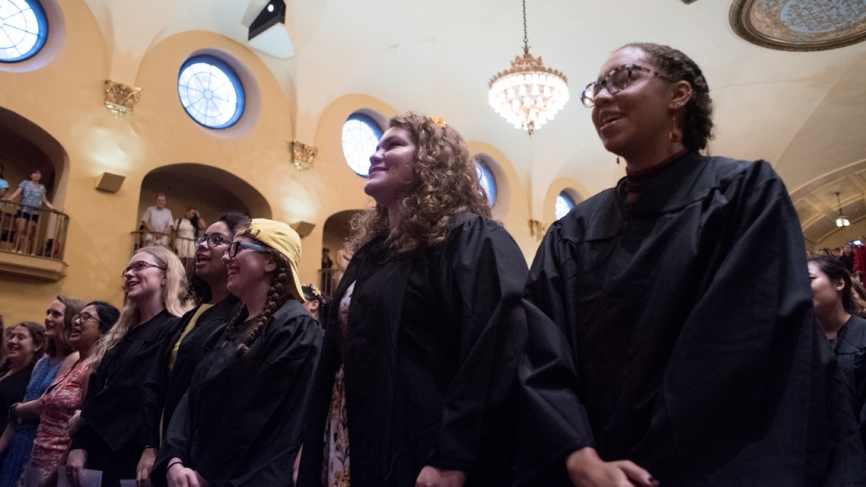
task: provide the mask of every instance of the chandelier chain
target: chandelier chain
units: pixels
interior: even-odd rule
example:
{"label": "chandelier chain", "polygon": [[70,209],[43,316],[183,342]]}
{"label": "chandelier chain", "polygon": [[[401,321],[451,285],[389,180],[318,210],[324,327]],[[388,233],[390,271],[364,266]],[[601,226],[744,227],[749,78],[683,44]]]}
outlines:
{"label": "chandelier chain", "polygon": [[526,5],[526,0],[523,0],[523,12],[524,34],[524,52],[527,53],[529,52],[528,39],[527,28]]}

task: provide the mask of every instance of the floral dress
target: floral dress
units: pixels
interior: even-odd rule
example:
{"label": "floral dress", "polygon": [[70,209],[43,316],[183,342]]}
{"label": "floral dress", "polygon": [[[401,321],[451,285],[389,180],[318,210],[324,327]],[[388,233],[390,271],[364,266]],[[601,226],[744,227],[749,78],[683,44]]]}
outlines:
{"label": "floral dress", "polygon": [[[324,487],[350,487],[349,439],[347,421],[347,416],[344,375],[344,369],[341,365],[335,377],[328,417],[325,430],[322,481]],[[351,284],[339,303],[338,327],[344,334],[348,327],[348,311],[355,283]]]}
{"label": "floral dress", "polygon": [[48,470],[58,466],[63,456],[68,450],[70,441],[68,427],[68,422],[75,412],[81,408],[83,387],[89,376],[90,358],[84,360],[80,360],[63,376],[57,378],[40,399],[41,414],[40,421],[34,442],[31,457],[31,466]]}

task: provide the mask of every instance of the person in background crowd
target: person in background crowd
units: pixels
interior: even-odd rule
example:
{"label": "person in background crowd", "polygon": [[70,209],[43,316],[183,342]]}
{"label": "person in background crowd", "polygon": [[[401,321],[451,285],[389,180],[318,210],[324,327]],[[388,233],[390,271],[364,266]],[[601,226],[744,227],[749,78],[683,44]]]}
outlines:
{"label": "person in background crowd", "polygon": [[227,326],[221,340],[196,368],[188,391],[176,409],[158,456],[154,476],[165,475],[169,487],[224,486],[234,485],[263,486],[291,485],[293,463],[301,445],[305,410],[324,332],[302,307],[303,298],[298,273],[301,246],[300,237],[286,223],[254,218],[247,228],[237,234],[223,258],[228,270],[227,290],[238,297],[243,304],[241,311]]}
{"label": "person in background crowd", "polygon": [[176,234],[175,249],[178,256],[186,268],[195,256],[196,250],[196,244],[195,242],[201,231],[204,231],[207,227],[206,222],[201,218],[197,209],[190,207],[187,211],[184,218],[178,219],[175,223]]}
{"label": "person in background crowd", "polygon": [[860,245],[853,246],[854,264],[854,277],[862,283],[866,283],[866,235],[862,235],[859,237]]}
{"label": "person in background crowd", "polygon": [[70,421],[80,410],[90,373],[91,358],[98,343],[109,331],[121,314],[114,306],[102,301],[93,301],[84,306],[82,310],[73,317],[68,343],[75,352],[76,360],[68,370],[61,371],[53,383],[38,400],[39,424],[30,460],[31,467],[42,469],[44,476],[39,487],[56,485],[58,481],[57,474],[57,467],[64,464],[69,449],[70,433]]}
{"label": "person in background crowd", "polygon": [[33,371],[22,402],[15,405],[10,411],[10,419],[16,419],[7,425],[0,442],[0,449],[8,449],[0,473],[0,487],[15,487],[25,467],[28,463],[39,423],[39,399],[58,374],[64,373],[69,370],[78,358],[69,343],[69,336],[73,316],[80,312],[84,305],[83,301],[65,296],[58,296],[47,309],[44,322],[45,330],[45,354],[36,364]]}
{"label": "person in background crowd", "polygon": [[81,429],[73,434],[66,471],[71,487],[80,487],[84,467],[102,471],[103,487],[118,487],[120,479],[135,479],[140,456],[146,446],[142,440],[144,429],[144,386],[148,376],[158,363],[162,345],[176,330],[179,317],[187,310],[184,302],[186,282],[184,269],[176,255],[166,248],[152,246],[141,249],[134,253],[122,274],[127,300],[119,319],[94,353],[90,370],[94,372],[90,380],[81,415],[83,422]]}
{"label": "person in background crowd", "polygon": [[[249,219],[239,212],[229,212],[222,215],[196,242],[196,258],[194,272],[190,275],[188,291],[197,306],[181,318],[176,332],[163,344],[158,365],[153,370],[145,388],[145,417],[143,443],[150,446],[142,452],[137,471],[137,479],[144,485],[149,484],[151,471],[158,451],[177,406],[188,389],[196,367],[219,340],[226,325],[240,310],[240,301],[232,294],[227,291],[227,270],[222,258],[229,246],[236,231],[248,225]],[[155,484],[164,484],[164,475],[154,480]]]}
{"label": "person in background crowd", "polygon": [[4,168],[2,164],[0,164],[0,211],[2,211],[2,202],[4,198],[8,191],[9,186],[8,182],[4,178],[4,173],[3,175]]}
{"label": "person in background crowd", "polygon": [[808,398],[820,397],[818,339],[810,309],[811,298],[801,227],[785,187],[768,163],[701,156],[712,135],[712,105],[708,84],[699,67],[681,51],[655,44],[633,43],[614,51],[581,95],[604,148],[624,159],[627,174],[615,187],[590,198],[551,225],[535,257],[523,298],[530,331],[519,371],[524,390],[517,485],[638,486],[815,486],[822,481],[826,456],[821,403]]}
{"label": "person in background crowd", "polygon": [[6,333],[7,329],[5,328],[4,323],[3,317],[4,316],[0,315],[0,363],[5,362],[6,354]]}
{"label": "person in background crowd", "polygon": [[325,303],[325,299],[320,290],[313,284],[302,286],[304,301],[303,306],[313,318],[321,323],[320,317],[323,313]]}
{"label": "person in background crowd", "polygon": [[330,257],[330,253],[329,248],[326,247],[322,249],[320,284],[323,293],[329,297],[333,294],[334,280],[334,275],[331,270],[334,263]]}
{"label": "person in background crowd", "polygon": [[174,221],[170,210],[166,206],[166,195],[163,193],[158,193],[155,206],[147,207],[142,217],[141,222],[145,227],[147,231],[145,238],[146,245],[155,245],[164,247],[168,247],[169,239]]}
{"label": "person in background crowd", "polygon": [[[836,374],[827,374],[833,382],[829,386],[833,394],[830,406],[838,415],[849,419],[848,423],[839,423],[834,435],[837,442],[836,451],[859,452],[852,458],[843,456],[839,459],[834,458],[834,463],[840,465],[832,470],[834,475],[826,485],[866,485],[866,473],[862,468],[866,463],[866,447],[857,426],[861,422],[859,401],[866,392],[862,383],[856,376],[856,357],[863,354],[866,349],[866,321],[857,315],[863,313],[862,303],[852,296],[852,281],[850,275],[839,260],[825,256],[817,256],[808,262],[815,314],[835,358],[833,365],[839,369],[830,371]],[[850,468],[845,462],[852,462],[861,468]]]}
{"label": "person in background crowd", "polygon": [[21,205],[16,213],[16,221],[17,229],[16,234],[15,249],[19,254],[23,251],[30,253],[29,242],[30,237],[40,217],[40,209],[43,204],[52,210],[56,209],[47,198],[47,190],[40,182],[42,175],[40,170],[36,169],[29,174],[29,179],[21,182],[15,192],[5,200],[12,200],[21,195]]}
{"label": "person in background crowd", "polygon": [[393,118],[370,159],[370,176],[363,190],[376,201],[376,208],[363,212],[353,220],[351,241],[344,248],[357,248],[337,290],[338,308],[328,320],[326,343],[301,457],[298,486],[489,486],[512,485],[517,361],[526,329],[519,298],[527,273],[522,253],[507,231],[493,220],[472,158],[461,135],[442,121],[411,113]]}
{"label": "person in background crowd", "polygon": [[837,259],[841,258],[843,254],[843,250],[841,247],[837,247],[831,250],[831,256]]}
{"label": "person in background crowd", "polygon": [[6,337],[6,360],[0,368],[0,426],[5,431],[11,407],[23,399],[35,364],[43,356],[45,341],[45,328],[37,323],[26,321],[4,330]]}
{"label": "person in background crowd", "polygon": [[843,248],[842,255],[838,258],[843,264],[848,272],[853,275],[854,271],[854,257],[853,248],[851,244],[846,244]]}

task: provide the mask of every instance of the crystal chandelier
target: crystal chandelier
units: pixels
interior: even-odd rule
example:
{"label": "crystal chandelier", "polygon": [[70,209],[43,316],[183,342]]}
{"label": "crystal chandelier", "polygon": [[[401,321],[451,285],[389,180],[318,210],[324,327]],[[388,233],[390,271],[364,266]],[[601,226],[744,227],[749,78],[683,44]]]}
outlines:
{"label": "crystal chandelier", "polygon": [[850,226],[850,221],[843,215],[841,207],[840,193],[836,192],[839,214],[838,218],[836,220],[836,226],[839,227]]}
{"label": "crystal chandelier", "polygon": [[496,74],[489,82],[489,102],[493,109],[518,129],[523,128],[531,136],[534,130],[538,129],[554,118],[555,114],[564,107],[569,98],[567,79],[561,72],[544,66],[541,57],[536,58],[530,55],[527,34],[525,0],[523,1],[524,39],[524,54],[515,58],[509,70]]}

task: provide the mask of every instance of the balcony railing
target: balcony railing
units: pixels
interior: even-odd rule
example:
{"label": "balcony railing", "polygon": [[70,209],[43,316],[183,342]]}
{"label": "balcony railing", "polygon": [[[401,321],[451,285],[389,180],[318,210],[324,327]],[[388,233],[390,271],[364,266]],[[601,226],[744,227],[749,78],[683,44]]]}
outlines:
{"label": "balcony railing", "polygon": [[0,213],[0,272],[56,281],[65,275],[65,265],[63,261],[69,218],[65,213],[45,208],[27,207],[15,202],[3,201]]}
{"label": "balcony railing", "polygon": [[131,232],[132,242],[132,253],[141,248],[149,246],[161,246],[169,249],[176,253],[182,260],[187,259],[193,259],[195,254],[195,240],[191,238],[180,237],[173,233],[168,233],[152,232],[140,230]]}

